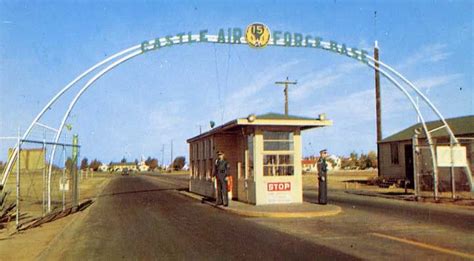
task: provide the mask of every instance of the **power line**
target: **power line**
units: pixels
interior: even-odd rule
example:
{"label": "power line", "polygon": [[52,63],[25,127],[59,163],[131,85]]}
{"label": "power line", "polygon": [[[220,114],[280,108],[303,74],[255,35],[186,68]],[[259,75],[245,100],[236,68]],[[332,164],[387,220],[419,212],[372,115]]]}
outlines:
{"label": "power line", "polygon": [[[218,103],[220,108],[222,108],[222,104],[221,93],[220,86],[219,75],[217,59],[217,52],[215,44],[213,44],[214,53],[215,61],[215,69],[216,79],[216,83],[218,94]],[[223,116],[221,112],[221,123],[223,123]],[[222,113],[222,110],[221,111]]]}

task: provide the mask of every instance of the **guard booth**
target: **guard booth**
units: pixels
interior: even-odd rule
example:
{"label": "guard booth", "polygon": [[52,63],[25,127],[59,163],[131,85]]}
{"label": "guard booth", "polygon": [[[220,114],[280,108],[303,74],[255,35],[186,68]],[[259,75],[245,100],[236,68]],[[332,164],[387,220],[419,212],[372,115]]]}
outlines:
{"label": "guard booth", "polygon": [[223,151],[230,166],[230,174],[232,178],[232,199],[255,205],[290,203],[302,203],[302,170],[301,166],[302,150],[301,131],[313,128],[328,126],[332,125],[332,121],[325,119],[324,114],[320,115],[318,119],[296,116],[290,116],[272,113],[261,115],[251,115],[246,118],[239,118],[187,140],[190,145],[190,172],[189,191],[212,198],[216,196],[215,188],[211,178],[217,151]]}

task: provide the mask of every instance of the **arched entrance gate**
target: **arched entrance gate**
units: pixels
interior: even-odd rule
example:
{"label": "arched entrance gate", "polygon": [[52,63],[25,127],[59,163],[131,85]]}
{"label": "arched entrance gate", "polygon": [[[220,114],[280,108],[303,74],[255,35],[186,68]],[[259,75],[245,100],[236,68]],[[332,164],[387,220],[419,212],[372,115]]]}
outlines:
{"label": "arched entrance gate", "polygon": [[[220,29],[216,35],[209,34],[208,30],[200,30],[197,34],[192,32],[169,35],[146,41],[121,51],[101,61],[88,69],[78,76],[57,93],[36,116],[22,136],[22,140],[26,139],[35,126],[41,126],[40,120],[53,104],[79,81],[88,76],[91,77],[74,97],[66,110],[58,127],[55,131],[54,143],[58,142],[70,113],[84,92],[99,78],[119,65],[137,56],[163,48],[187,44],[203,43],[248,45],[254,48],[263,48],[267,46],[283,47],[304,48],[311,50],[315,49],[332,52],[336,54],[342,55],[364,64],[380,73],[405,95],[420,118],[427,141],[431,155],[433,168],[434,198],[438,199],[438,177],[437,162],[435,154],[435,146],[430,135],[434,130],[429,130],[417,103],[414,98],[419,97],[427,105],[443,124],[443,125],[435,130],[445,129],[453,145],[459,145],[458,140],[440,112],[426,96],[410,81],[390,66],[371,57],[367,51],[355,48],[351,48],[333,41],[327,41],[315,36],[279,31],[270,32],[268,27],[260,23],[255,23],[248,26],[244,32],[241,28]],[[18,143],[4,171],[0,185],[4,185],[12,168],[14,160],[18,155]],[[472,175],[469,167],[465,167],[471,189],[473,192]],[[51,162],[48,173],[48,191],[51,192],[51,172],[53,167]],[[48,211],[51,211],[51,197],[49,192],[48,197]],[[56,152],[56,146],[54,146],[49,159],[53,159]],[[410,89],[416,93],[413,97],[409,92]]]}

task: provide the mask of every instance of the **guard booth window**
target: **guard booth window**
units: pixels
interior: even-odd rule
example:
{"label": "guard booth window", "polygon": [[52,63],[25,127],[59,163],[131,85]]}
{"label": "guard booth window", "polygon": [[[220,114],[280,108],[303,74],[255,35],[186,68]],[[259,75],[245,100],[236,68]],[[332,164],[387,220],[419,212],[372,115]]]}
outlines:
{"label": "guard booth window", "polygon": [[263,176],[290,176],[294,175],[294,147],[293,132],[286,132],[264,131],[263,136],[264,145],[263,166]]}

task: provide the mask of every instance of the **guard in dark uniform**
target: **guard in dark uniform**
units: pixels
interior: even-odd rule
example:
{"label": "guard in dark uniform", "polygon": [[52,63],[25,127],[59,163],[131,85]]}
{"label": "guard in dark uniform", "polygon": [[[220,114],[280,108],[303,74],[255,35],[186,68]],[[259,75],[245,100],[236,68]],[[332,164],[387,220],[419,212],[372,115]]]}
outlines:
{"label": "guard in dark uniform", "polygon": [[214,175],[217,179],[217,194],[216,205],[223,205],[227,207],[228,205],[227,181],[227,179],[228,175],[229,177],[229,164],[224,158],[224,154],[221,150],[217,152],[218,158],[215,162],[214,167]]}
{"label": "guard in dark uniform", "polygon": [[325,149],[320,151],[320,157],[317,164],[318,170],[319,191],[318,196],[318,200],[319,204],[327,204],[327,164],[326,160],[327,154],[327,150]]}

